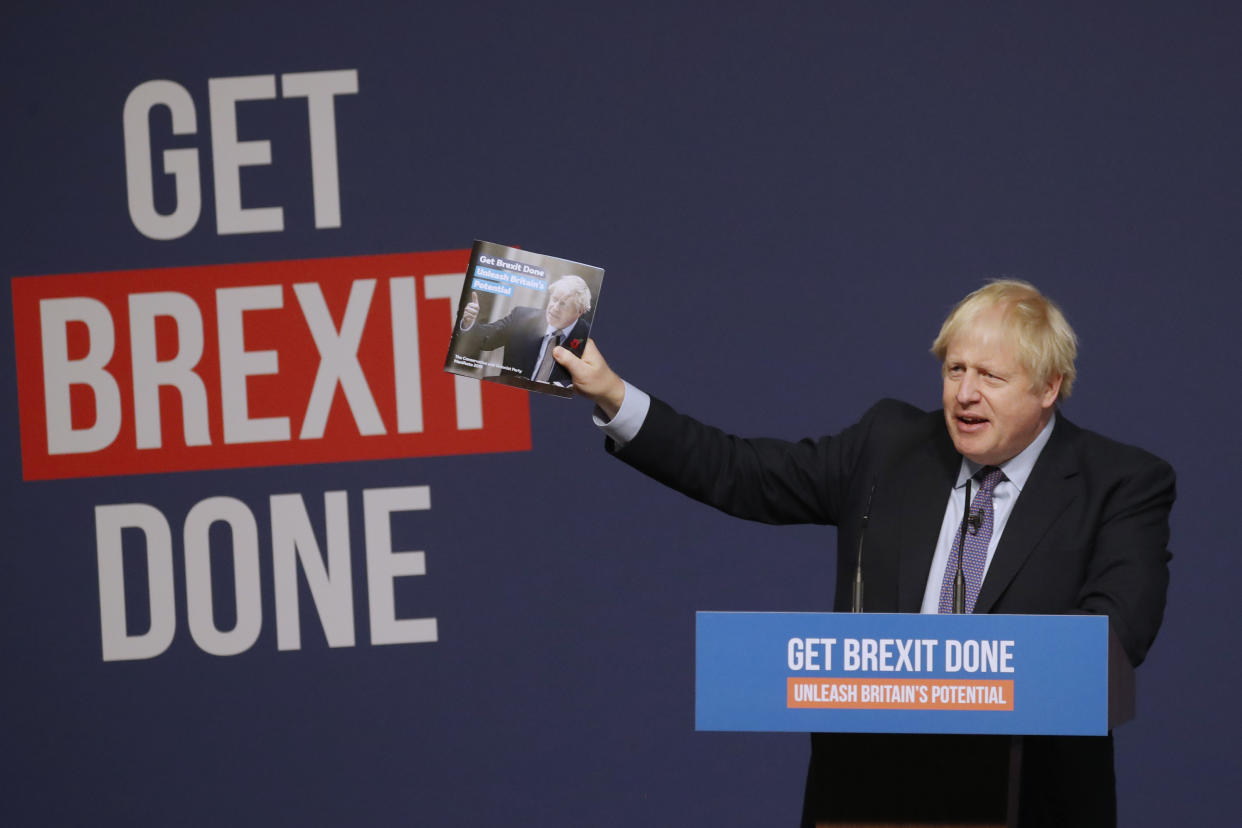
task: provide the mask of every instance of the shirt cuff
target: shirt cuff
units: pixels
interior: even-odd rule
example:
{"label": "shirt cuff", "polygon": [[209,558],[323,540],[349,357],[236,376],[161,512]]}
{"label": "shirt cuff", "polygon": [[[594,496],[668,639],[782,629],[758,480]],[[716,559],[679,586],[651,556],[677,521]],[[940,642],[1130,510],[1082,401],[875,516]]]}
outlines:
{"label": "shirt cuff", "polygon": [[603,412],[596,406],[593,415],[593,421],[601,430],[619,446],[624,446],[634,439],[644,423],[650,407],[650,399],[649,395],[625,381],[625,394],[621,406],[616,415],[609,421],[604,420]]}

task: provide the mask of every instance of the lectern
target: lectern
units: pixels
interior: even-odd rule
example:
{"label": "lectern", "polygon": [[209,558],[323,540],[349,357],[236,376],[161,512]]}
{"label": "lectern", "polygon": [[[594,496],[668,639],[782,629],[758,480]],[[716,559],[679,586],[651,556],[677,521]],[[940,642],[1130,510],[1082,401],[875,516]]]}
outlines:
{"label": "lectern", "polygon": [[958,615],[700,612],[696,624],[696,729],[714,731],[771,731],[833,734],[834,749],[821,759],[834,765],[828,771],[838,782],[825,826],[1016,825],[1023,736],[1101,736],[1134,714],[1134,672],[1103,616]]}

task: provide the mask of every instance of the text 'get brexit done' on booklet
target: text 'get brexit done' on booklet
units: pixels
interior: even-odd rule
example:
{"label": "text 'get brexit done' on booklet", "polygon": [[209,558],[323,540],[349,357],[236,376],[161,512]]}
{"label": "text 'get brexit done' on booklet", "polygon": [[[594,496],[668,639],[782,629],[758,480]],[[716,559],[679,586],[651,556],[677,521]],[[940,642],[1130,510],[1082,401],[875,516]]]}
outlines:
{"label": "text 'get brexit done' on booklet", "polygon": [[573,396],[571,375],[551,356],[556,344],[582,356],[597,307],[605,270],[601,268],[476,239],[473,246],[444,369],[458,375],[506,384],[563,397]]}

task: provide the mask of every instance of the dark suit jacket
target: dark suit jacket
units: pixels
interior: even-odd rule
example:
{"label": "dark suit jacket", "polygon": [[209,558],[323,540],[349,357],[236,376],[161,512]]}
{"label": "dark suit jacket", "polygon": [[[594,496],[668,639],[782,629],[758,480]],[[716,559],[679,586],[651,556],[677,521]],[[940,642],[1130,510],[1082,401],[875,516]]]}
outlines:
{"label": "dark suit jacket", "polygon": [[[468,331],[462,332],[461,351],[478,350],[490,350],[505,347],[504,367],[518,371],[525,379],[533,379],[547,324],[544,309],[523,306],[515,308],[503,318],[491,323],[477,324]],[[581,356],[589,330],[589,324],[579,317],[563,345]],[[570,374],[558,363],[550,373],[549,382],[567,384],[571,382]],[[574,339],[581,343],[575,348],[569,348]]]}
{"label": "dark suit jacket", "polygon": [[[737,438],[682,415],[655,399],[636,439],[621,449],[609,444],[618,457],[656,479],[729,514],[770,523],[821,523],[839,527],[835,609],[848,612],[860,521],[871,489],[875,485],[864,558],[865,609],[874,612],[919,612],[948,496],[961,464],[939,411],[927,412],[890,399],[876,404],[859,422],[835,436],[797,442]],[[981,588],[975,612],[1050,614],[1085,612],[1107,614],[1133,664],[1141,663],[1161,623],[1168,580],[1168,517],[1174,498],[1174,474],[1168,464],[1145,452],[1081,429],[1061,415],[1011,514]],[[1022,811],[1024,825],[1113,824],[1115,813],[1111,737],[1030,738],[1024,741]],[[893,791],[920,790],[923,781],[946,763],[943,741],[920,759],[919,740],[902,737],[895,741],[815,734],[807,793],[808,818],[832,808],[831,790],[868,790],[893,800]],[[995,738],[957,737],[949,750],[966,756]],[[908,798],[921,817],[938,794],[934,788]],[[896,768],[908,759],[909,786],[893,778]],[[884,755],[868,758],[879,744]]]}

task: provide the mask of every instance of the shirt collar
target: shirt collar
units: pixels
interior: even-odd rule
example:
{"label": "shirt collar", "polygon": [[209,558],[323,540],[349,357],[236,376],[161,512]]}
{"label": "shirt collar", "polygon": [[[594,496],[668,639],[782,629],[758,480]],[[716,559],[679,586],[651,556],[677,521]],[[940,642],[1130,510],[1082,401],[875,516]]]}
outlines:
{"label": "shirt collar", "polygon": [[[1031,443],[1019,454],[999,465],[1007,480],[1014,485],[1020,494],[1040,454],[1050,438],[1056,421],[1055,411],[1049,421]],[[954,489],[964,487],[966,481],[974,476],[983,466],[963,457]]]}

